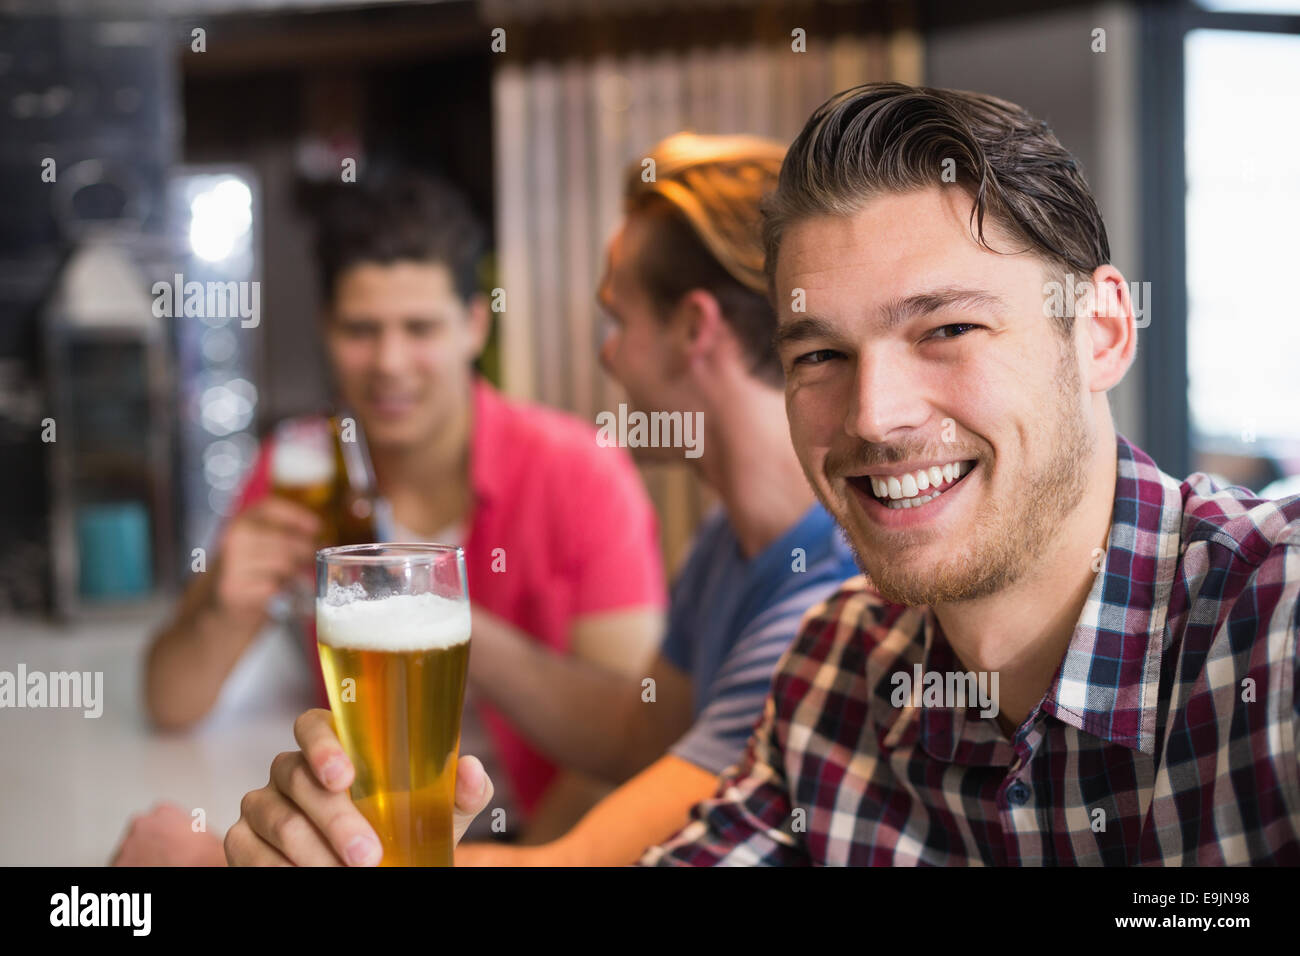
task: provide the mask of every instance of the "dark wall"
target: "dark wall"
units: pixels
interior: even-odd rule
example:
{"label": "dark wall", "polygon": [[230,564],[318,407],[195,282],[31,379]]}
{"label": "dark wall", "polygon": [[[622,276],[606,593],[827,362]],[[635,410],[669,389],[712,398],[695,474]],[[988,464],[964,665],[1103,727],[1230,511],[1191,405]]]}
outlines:
{"label": "dark wall", "polygon": [[[0,18],[0,461],[0,611],[41,609],[50,605],[50,446],[41,441],[41,422],[50,412],[55,384],[46,380],[41,318],[44,302],[79,234],[95,223],[127,216],[140,236],[158,235],[162,226],[165,171],[173,159],[176,140],[172,34],[167,24],[147,19],[27,16]],[[106,183],[74,192],[77,169],[89,177],[93,171],[85,161],[97,161]],[[42,175],[46,158],[54,161],[52,181]]]}
{"label": "dark wall", "polygon": [[[301,15],[231,23],[213,32],[207,56],[183,58],[184,162],[199,164],[235,162],[250,165],[262,182],[263,315],[259,421],[264,429],[273,420],[320,405],[330,390],[318,326],[321,295],[312,250],[314,214],[327,188],[340,188],[336,164],[330,180],[316,180],[302,167],[299,150],[312,139],[355,140],[360,148],[359,181],[400,166],[446,177],[465,191],[490,232],[494,220],[490,53],[486,33],[469,4],[441,4],[409,11],[361,11],[349,14]],[[242,51],[223,60],[223,45]]]}

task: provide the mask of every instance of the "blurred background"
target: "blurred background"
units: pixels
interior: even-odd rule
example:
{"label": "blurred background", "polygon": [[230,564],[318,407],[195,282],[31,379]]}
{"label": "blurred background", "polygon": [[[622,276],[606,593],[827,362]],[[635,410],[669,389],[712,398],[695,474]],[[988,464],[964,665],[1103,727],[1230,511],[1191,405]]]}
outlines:
{"label": "blurred background", "polygon": [[[505,392],[569,410],[589,421],[621,399],[596,362],[594,297],[605,240],[618,218],[621,170],[658,139],[680,129],[793,138],[813,108],[838,89],[882,79],[983,91],[1015,101],[1046,121],[1080,161],[1108,226],[1114,263],[1146,292],[1136,367],[1111,397],[1119,428],[1177,477],[1198,469],[1271,496],[1300,491],[1300,320],[1290,288],[1300,244],[1300,3],[1282,0],[1080,3],[917,1],[775,3],[758,0],[460,0],[357,3],[353,0],[0,1],[0,632],[0,668],[34,658],[88,668],[87,647],[120,676],[111,693],[136,709],[117,739],[123,749],[140,733],[134,656],[188,575],[193,548],[210,547],[266,432],[278,419],[320,405],[330,389],[316,328],[319,291],[310,247],[313,200],[351,158],[359,176],[399,165],[445,175],[466,191],[494,234],[483,287],[509,290],[483,368]],[[210,727],[199,750],[173,741],[135,765],[141,786],[92,811],[58,790],[70,814],[92,812],[55,845],[23,828],[24,811],[43,793],[28,762],[1,786],[0,862],[102,862],[121,822],[148,791],[226,803],[212,813],[228,826],[250,781],[234,772],[242,748]],[[261,283],[260,319],[156,317],[151,287],[180,273],[188,280]],[[675,569],[709,501],[683,466],[644,469],[660,515],[665,560]],[[4,760],[43,730],[2,713]],[[105,745],[80,728],[50,742],[78,748],[89,762]],[[288,738],[280,705],[263,712],[266,747]],[[266,754],[242,723],[249,767],[265,778]],[[267,687],[229,691],[269,701]],[[793,30],[803,30],[805,50],[792,50]]]}

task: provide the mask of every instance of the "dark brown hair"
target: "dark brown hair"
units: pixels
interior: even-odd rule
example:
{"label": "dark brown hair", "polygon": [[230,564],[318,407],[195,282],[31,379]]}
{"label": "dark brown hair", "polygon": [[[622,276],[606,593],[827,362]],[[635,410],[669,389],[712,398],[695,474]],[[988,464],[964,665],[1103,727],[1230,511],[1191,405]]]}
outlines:
{"label": "dark brown hair", "polygon": [[[885,192],[902,192],[954,181],[973,197],[972,234],[980,244],[993,251],[983,234],[986,216],[1039,256],[1050,270],[1090,274],[1111,258],[1106,231],[1094,199],[1076,163],[1047,126],[1016,105],[981,93],[871,82],[834,95],[814,112],[788,151],[776,190],[764,203],[763,236],[767,277],[770,290],[782,236],[791,224],[816,215],[853,215],[866,200]],[[1055,319],[1057,330],[1069,335],[1072,318]]]}
{"label": "dark brown hair", "polygon": [[636,263],[637,274],[657,314],[665,317],[687,293],[700,288],[712,294],[750,361],[750,374],[776,387],[783,382],[783,370],[772,343],[777,319],[769,298],[764,272],[759,207],[761,198],[775,187],[785,148],[773,141],[747,136],[704,136],[681,132],[657,144],[646,158],[654,160],[654,178],[648,180],[643,162],[633,163],[628,170],[624,187],[625,214],[643,216],[652,226],[652,238],[644,247]]}
{"label": "dark brown hair", "polygon": [[325,301],[332,301],[339,276],[353,266],[370,263],[388,265],[401,261],[425,262],[444,265],[450,273],[457,293],[466,302],[479,290],[478,264],[485,247],[485,232],[463,195],[446,181],[406,171],[389,177],[375,185],[337,185],[321,213],[315,242]]}

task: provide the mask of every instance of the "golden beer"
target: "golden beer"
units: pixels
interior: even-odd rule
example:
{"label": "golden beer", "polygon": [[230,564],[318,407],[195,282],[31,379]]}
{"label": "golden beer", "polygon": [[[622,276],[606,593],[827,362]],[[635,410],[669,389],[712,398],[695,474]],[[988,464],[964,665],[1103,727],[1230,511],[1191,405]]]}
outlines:
{"label": "golden beer", "polygon": [[[384,866],[449,866],[453,864],[452,820],[461,718],[469,656],[469,603],[431,593],[393,593],[377,598],[356,597],[366,577],[331,590],[320,582],[322,556],[337,552],[380,552],[421,546],[381,545],[326,550],[318,553],[318,584],[317,635],[321,663],[337,733],[356,770],[350,796],[382,840]],[[373,585],[376,572],[407,581],[421,578],[419,569],[370,569],[369,583]],[[463,576],[463,557],[458,549],[441,548],[455,553]]]}
{"label": "golden beer", "polygon": [[275,484],[272,489],[272,494],[277,497],[284,498],[311,510],[321,521],[321,542],[328,546],[340,543],[333,518],[333,489],[331,484],[311,484],[307,485]]}
{"label": "golden beer", "polygon": [[314,512],[323,521],[322,539],[327,546],[338,543],[333,515],[337,484],[336,461],[331,443],[328,422],[324,419],[302,418],[282,422],[277,428],[272,448],[271,475],[272,495],[293,501]]}
{"label": "golden beer", "polygon": [[271,474],[273,494],[300,504],[314,512],[321,522],[320,542],[325,547],[373,542],[377,537],[374,520],[374,478],[364,439],[353,419],[349,431],[350,440],[344,440],[340,418],[320,418],[289,419],[278,428],[274,445]]}

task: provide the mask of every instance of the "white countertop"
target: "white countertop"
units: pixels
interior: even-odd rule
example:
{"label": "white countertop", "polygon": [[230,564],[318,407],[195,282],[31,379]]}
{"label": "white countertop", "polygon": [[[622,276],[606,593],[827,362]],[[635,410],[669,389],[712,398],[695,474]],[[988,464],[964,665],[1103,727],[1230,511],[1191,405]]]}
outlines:
{"label": "white countertop", "polygon": [[293,718],[315,703],[303,655],[281,628],[268,626],[238,663],[213,711],[189,732],[153,731],[145,718],[141,697],[143,657],[152,631],[170,610],[170,604],[152,603],[123,612],[101,613],[76,624],[61,626],[37,620],[0,618],[0,670],[16,674],[20,661],[31,671],[103,671],[103,712],[99,718],[86,718],[81,709],[0,708],[0,865],[106,865],[132,815],[149,810],[158,800],[169,800],[188,810],[204,808],[209,832],[221,836],[238,819],[240,799],[248,791],[265,785],[274,754],[295,747],[292,731]]}

